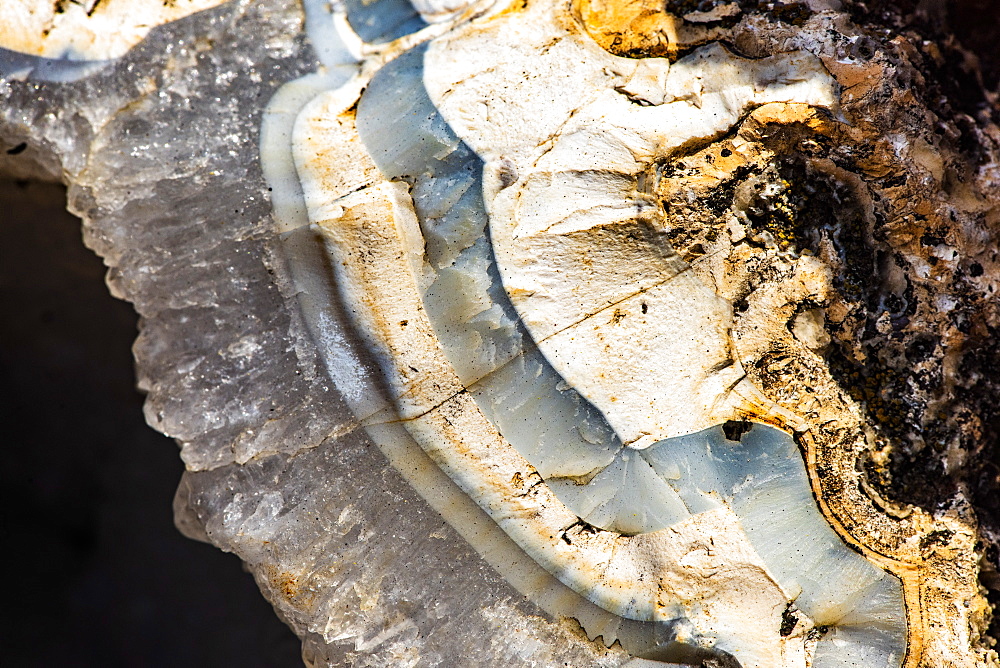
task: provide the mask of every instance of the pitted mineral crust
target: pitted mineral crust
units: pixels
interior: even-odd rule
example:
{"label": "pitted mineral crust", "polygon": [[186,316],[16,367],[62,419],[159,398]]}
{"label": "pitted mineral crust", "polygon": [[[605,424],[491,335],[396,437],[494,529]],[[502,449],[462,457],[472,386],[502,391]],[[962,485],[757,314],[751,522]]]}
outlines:
{"label": "pitted mineral crust", "polygon": [[[188,469],[175,501],[183,532],[241,555],[280,615],[304,640],[303,658],[311,665],[663,665],[815,665],[993,666],[987,601],[975,578],[981,559],[988,577],[997,555],[996,519],[980,514],[999,487],[987,464],[995,454],[997,223],[999,134],[973,77],[960,73],[961,50],[896,26],[906,11],[821,0],[790,5],[716,2],[625,3],[350,2],[279,2],[233,2],[151,29],[106,30],[109,15],[141,19],[143,2],[68,3],[49,36],[27,29],[36,56],[0,51],[0,169],[13,176],[65,180],[91,246],[106,258],[112,292],[134,302],[145,320],[136,351],[151,425],[179,439]],[[648,372],[626,349],[642,350],[643,331],[670,331],[663,357],[678,352],[691,313],[703,318],[715,353],[660,369],[697,388],[724,376],[718,400],[644,415],[635,397],[670,382],[629,382]],[[695,286],[717,307],[678,309],[666,325],[646,277],[660,272],[665,287]],[[811,560],[787,534],[820,536],[845,569]],[[719,99],[721,116],[684,135],[670,107],[704,117]],[[169,20],[204,6],[180,2],[152,9]],[[597,328],[589,340],[567,340],[587,325]],[[593,298],[618,289],[607,308]],[[572,264],[586,254],[591,272]]]}

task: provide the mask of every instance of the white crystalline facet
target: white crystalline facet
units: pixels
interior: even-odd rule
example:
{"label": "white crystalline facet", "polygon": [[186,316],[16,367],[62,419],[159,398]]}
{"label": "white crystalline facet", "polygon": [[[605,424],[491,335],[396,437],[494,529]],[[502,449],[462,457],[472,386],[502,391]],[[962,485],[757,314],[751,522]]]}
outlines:
{"label": "white crystalline facet", "polygon": [[[643,448],[661,439],[700,430],[724,414],[727,391],[742,377],[742,369],[733,358],[728,335],[731,307],[690,272],[685,272],[616,303],[540,341],[539,346],[562,376],[600,409],[624,443]],[[585,272],[575,273],[563,266],[562,278],[584,278]],[[532,319],[524,319],[529,327]]]}
{"label": "white crystalline facet", "polygon": [[[515,164],[519,181],[486,195],[491,240],[504,286],[523,323],[558,373],[599,408],[624,443],[646,444],[701,429],[732,416],[732,408],[742,400],[727,393],[745,374],[730,350],[728,305],[696,277],[679,275],[685,268],[667,244],[659,205],[642,192],[643,182],[636,175],[677,147],[721,135],[753,106],[778,100],[836,106],[835,84],[814,57],[793,53],[752,62],[737,57],[716,44],[700,49],[672,66],[665,60],[643,60],[644,80],[662,81],[664,104],[640,106],[619,91],[635,73],[636,62],[612,56],[582,36],[566,33],[554,48],[548,34],[512,30],[500,20],[487,27],[432,44],[428,51],[426,80],[431,96],[455,131],[489,163],[503,159]],[[555,102],[533,88],[533,81],[547,81],[565,96]],[[540,25],[552,20],[546,7],[528,11]],[[490,96],[486,90],[516,88],[521,96]],[[453,66],[454,54],[468,48],[468,64]],[[490,60],[501,44],[507,49],[504,58]],[[539,39],[538,51],[528,49],[524,40]]]}

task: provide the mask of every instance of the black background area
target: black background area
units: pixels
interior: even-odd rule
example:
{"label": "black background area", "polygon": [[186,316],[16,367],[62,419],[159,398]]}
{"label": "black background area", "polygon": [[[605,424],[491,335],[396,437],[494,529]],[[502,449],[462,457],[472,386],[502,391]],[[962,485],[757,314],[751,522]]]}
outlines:
{"label": "black background area", "polygon": [[81,242],[81,222],[65,212],[65,190],[58,185],[0,183],[0,293],[5,310],[0,326],[0,417],[3,427],[0,473],[0,516],[6,577],[0,629],[0,662],[6,666],[301,666],[299,642],[278,619],[236,557],[183,537],[173,526],[171,501],[183,468],[175,443],[144,425],[130,349],[137,332],[137,316],[129,304],[112,298],[103,282],[105,267]]}

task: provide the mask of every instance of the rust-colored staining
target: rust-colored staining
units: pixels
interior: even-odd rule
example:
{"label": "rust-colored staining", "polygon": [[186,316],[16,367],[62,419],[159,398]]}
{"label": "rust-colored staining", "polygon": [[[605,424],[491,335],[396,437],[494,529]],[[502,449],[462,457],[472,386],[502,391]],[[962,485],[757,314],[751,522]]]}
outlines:
{"label": "rust-colored staining", "polygon": [[273,581],[278,591],[288,600],[292,600],[298,597],[301,591],[297,577],[293,574],[288,572],[282,572],[277,575]]}
{"label": "rust-colored staining", "polygon": [[270,590],[287,602],[297,605],[307,605],[313,597],[303,585],[299,575],[286,570],[281,570],[273,566],[268,566],[265,571],[268,581]]}
{"label": "rust-colored staining", "polygon": [[318,601],[318,590],[311,581],[316,575],[309,573],[297,573],[287,570],[278,568],[274,563],[264,566],[262,573],[266,578],[266,587],[261,583],[262,589],[271,592],[272,602],[278,610],[288,606],[300,609],[306,609],[316,605]]}
{"label": "rust-colored staining", "polygon": [[574,0],[572,10],[578,21],[594,41],[608,52],[618,56],[633,58],[663,57],[674,60],[696,47],[717,39],[724,33],[723,24],[731,22],[741,11],[735,4],[718,7],[708,12],[691,11],[690,3],[659,0]]}
{"label": "rust-colored staining", "polygon": [[588,34],[603,48],[612,54],[629,57],[670,57],[678,55],[678,18],[667,11],[663,0],[577,0],[574,8]]}
{"label": "rust-colored staining", "polygon": [[528,7],[530,0],[516,0],[510,3],[502,10],[491,16],[489,20],[496,20],[507,15],[525,11]]}

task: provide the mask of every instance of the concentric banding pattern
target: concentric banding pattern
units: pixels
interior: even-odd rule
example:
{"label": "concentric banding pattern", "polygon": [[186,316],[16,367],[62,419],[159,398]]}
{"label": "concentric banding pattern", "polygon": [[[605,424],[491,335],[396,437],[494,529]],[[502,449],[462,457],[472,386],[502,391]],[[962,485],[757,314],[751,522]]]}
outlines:
{"label": "concentric banding pattern", "polygon": [[899,666],[906,642],[901,584],[843,544],[817,509],[798,449],[788,433],[757,424],[735,441],[727,437],[721,425],[695,434],[663,440],[644,450],[626,449],[599,411],[559,377],[523,327],[507,297],[495,265],[482,196],[482,162],[448,127],[426,94],[422,83],[423,49],[419,47],[390,63],[373,79],[358,107],[358,131],[372,157],[387,178],[407,181],[425,241],[429,281],[423,296],[424,306],[447,357],[481,409],[507,439],[536,468],[561,501],[589,524],[628,535],[656,531],[725,504],[735,512],[747,537],[796,606],[819,628],[813,665],[819,668],[850,665]]}

